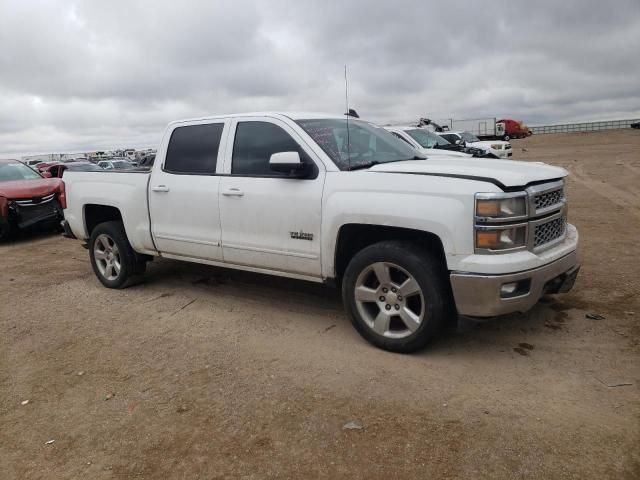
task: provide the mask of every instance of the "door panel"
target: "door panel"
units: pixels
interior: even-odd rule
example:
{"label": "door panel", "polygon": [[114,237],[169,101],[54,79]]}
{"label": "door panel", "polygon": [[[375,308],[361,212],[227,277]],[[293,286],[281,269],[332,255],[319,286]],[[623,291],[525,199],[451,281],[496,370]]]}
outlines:
{"label": "door panel", "polygon": [[[220,206],[223,233],[222,237],[225,262],[311,275],[320,275],[320,236],[322,183],[324,173],[314,180],[306,180],[282,178],[259,178],[226,176],[221,178],[220,188],[221,194]],[[243,196],[233,195],[225,195],[226,192],[241,192]]]}
{"label": "door panel", "polygon": [[[314,276],[321,276],[320,247],[321,203],[325,171],[301,145],[303,144],[294,130],[281,121],[261,119],[254,122],[250,120],[234,122],[231,129],[236,131],[235,139],[230,137],[227,155],[229,174],[220,178],[220,205],[224,262]],[[291,178],[270,171],[264,162],[268,162],[271,153],[297,150],[310,166],[313,173],[308,179]],[[257,125],[266,123],[272,126]]]}
{"label": "door panel", "polygon": [[213,260],[222,260],[221,235],[219,209],[219,191],[220,177],[215,175],[223,137],[226,133],[226,123],[217,122],[177,127],[171,135],[165,159],[159,159],[162,163],[161,168],[153,170],[149,186],[149,203],[153,238],[159,252],[189,257]]}

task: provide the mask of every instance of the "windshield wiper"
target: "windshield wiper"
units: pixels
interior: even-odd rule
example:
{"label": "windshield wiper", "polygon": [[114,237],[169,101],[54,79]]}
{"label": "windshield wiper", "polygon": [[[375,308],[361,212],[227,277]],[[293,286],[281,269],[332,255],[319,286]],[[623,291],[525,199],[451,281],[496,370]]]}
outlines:
{"label": "windshield wiper", "polygon": [[365,169],[379,164],[383,162],[375,161],[370,161],[372,162],[368,162],[354,165],[350,165],[347,169],[349,171],[361,169]]}
{"label": "windshield wiper", "polygon": [[380,162],[382,161],[373,161],[355,165],[352,165],[347,168],[348,171],[350,171],[362,169],[366,169],[376,165],[382,164],[399,162],[411,160],[426,160],[427,158],[426,156],[414,155],[414,157],[407,159],[402,159]]}

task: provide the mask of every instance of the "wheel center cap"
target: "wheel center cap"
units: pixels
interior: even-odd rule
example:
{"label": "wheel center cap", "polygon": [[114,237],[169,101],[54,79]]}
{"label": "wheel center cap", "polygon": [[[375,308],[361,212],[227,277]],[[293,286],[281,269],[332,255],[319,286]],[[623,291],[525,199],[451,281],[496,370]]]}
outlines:
{"label": "wheel center cap", "polygon": [[398,302],[397,298],[397,294],[390,291],[386,294],[386,303],[391,304],[395,304]]}

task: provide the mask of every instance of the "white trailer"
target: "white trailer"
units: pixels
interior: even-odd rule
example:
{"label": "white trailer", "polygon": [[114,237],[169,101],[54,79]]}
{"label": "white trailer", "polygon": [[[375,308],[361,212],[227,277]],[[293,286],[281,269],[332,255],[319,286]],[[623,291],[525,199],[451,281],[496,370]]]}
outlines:
{"label": "white trailer", "polygon": [[462,120],[452,119],[446,119],[436,120],[436,123],[443,127],[448,127],[449,130],[454,131],[468,131],[481,139],[502,139],[505,134],[505,124],[497,121],[496,117],[491,118],[482,118]]}

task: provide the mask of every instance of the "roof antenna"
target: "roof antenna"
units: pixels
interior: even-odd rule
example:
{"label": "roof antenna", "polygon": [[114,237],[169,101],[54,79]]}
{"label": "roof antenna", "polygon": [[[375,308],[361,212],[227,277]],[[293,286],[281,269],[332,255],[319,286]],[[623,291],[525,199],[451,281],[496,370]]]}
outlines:
{"label": "roof antenna", "polygon": [[351,170],[351,166],[350,161],[351,157],[350,152],[350,143],[349,122],[349,118],[350,116],[349,112],[348,89],[347,65],[345,63],[344,68],[345,92],[345,98],[346,114],[347,138],[347,150],[348,170]]}

